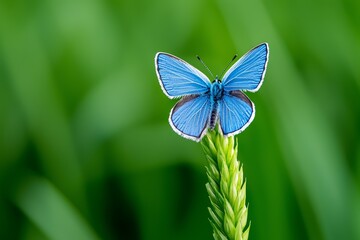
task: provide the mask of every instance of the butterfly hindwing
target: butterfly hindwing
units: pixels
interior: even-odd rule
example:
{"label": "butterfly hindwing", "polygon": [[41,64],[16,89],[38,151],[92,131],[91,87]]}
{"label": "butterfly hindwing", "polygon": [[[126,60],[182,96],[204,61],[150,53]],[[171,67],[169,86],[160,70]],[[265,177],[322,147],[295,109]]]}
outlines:
{"label": "butterfly hindwing", "polygon": [[254,48],[247,53],[238,60],[225,74],[222,80],[225,91],[242,90],[250,91],[255,92],[259,89],[262,84],[263,80],[266,70],[268,60],[269,52],[268,43],[263,43]]}
{"label": "butterfly hindwing", "polygon": [[245,94],[240,91],[229,91],[231,92],[226,92],[223,96],[222,100],[219,101],[219,121],[222,132],[224,136],[231,136],[239,133],[243,131],[252,121],[255,115],[255,110],[254,105],[251,101]]}
{"label": "butterfly hindwing", "polygon": [[183,96],[188,95],[196,94],[200,94],[204,93],[208,91],[211,84],[209,80],[205,75],[195,68],[183,60],[172,55],[167,53],[157,53],[155,57],[155,61],[156,71],[160,84],[164,93],[170,98],[174,98]]}
{"label": "butterfly hindwing", "polygon": [[202,95],[191,95],[183,97],[173,108],[170,113],[169,121],[171,125],[175,132],[186,138],[196,141],[200,141],[202,137],[206,132],[208,124],[211,108],[210,98],[208,94],[204,94]]}

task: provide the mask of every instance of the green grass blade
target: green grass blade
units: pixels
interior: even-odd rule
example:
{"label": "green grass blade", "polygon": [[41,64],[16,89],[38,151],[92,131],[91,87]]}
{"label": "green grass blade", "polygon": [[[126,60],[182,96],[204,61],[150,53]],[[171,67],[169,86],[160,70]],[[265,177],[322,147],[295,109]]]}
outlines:
{"label": "green grass blade", "polygon": [[15,197],[15,203],[34,225],[38,227],[49,239],[58,240],[68,239],[81,240],[94,240],[99,239],[96,234],[81,215],[62,194],[47,180],[39,177],[32,176],[25,179],[23,183]]}

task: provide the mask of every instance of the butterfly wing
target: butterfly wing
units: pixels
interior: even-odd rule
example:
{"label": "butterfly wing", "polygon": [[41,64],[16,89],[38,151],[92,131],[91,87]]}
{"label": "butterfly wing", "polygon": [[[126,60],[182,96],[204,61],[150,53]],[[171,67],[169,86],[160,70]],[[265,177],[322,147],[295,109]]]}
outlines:
{"label": "butterfly wing", "polygon": [[255,92],[259,89],[262,84],[263,80],[266,70],[269,54],[269,48],[267,43],[262,43],[256,47],[251,50],[243,56],[226,72],[222,80],[225,91],[244,90]]}
{"label": "butterfly wing", "polygon": [[184,137],[196,141],[200,141],[203,136],[206,132],[208,124],[211,109],[210,98],[208,94],[204,94],[202,95],[191,95],[183,97],[173,108],[170,113],[169,120],[170,124],[175,132]]}
{"label": "butterfly wing", "polygon": [[255,115],[255,109],[254,105],[251,101],[245,94],[240,91],[232,91],[224,94],[222,100],[219,101],[219,121],[222,132],[224,136],[231,136],[239,133],[243,131],[252,121]]}
{"label": "butterfly wing", "polygon": [[160,84],[164,93],[170,98],[180,97],[182,96],[194,94],[201,94],[207,92],[209,89],[211,84],[209,80],[205,75],[195,68],[181,59],[167,53],[157,53],[155,57],[155,61],[156,71]]}

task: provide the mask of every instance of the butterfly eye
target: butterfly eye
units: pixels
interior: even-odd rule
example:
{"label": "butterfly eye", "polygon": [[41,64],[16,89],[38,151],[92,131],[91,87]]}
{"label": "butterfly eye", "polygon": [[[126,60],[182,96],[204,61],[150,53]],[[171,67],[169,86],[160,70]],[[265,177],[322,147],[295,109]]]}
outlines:
{"label": "butterfly eye", "polygon": [[212,82],[213,83],[218,82],[216,83],[221,83],[221,81],[218,76],[217,74],[215,78]]}

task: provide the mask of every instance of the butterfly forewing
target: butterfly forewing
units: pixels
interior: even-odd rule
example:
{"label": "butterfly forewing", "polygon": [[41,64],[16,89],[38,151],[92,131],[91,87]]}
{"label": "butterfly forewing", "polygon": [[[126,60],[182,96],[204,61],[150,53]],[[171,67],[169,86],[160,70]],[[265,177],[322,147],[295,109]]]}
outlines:
{"label": "butterfly forewing", "polygon": [[248,97],[240,91],[229,91],[231,92],[225,93],[221,101],[219,101],[219,121],[220,125],[223,135],[227,136],[231,136],[241,132],[250,124],[253,119],[255,115],[255,110],[254,105]]}
{"label": "butterfly forewing", "polygon": [[268,60],[269,51],[267,43],[263,43],[254,48],[247,53],[238,60],[225,74],[222,80],[225,91],[244,90],[255,92],[259,89],[262,84],[263,79],[265,74]]}
{"label": "butterfly forewing", "polygon": [[202,137],[206,132],[208,124],[211,108],[210,99],[208,93],[203,95],[191,95],[183,97],[179,102],[175,105],[170,114],[169,121],[172,127],[177,133],[186,138],[197,141],[200,141]]}
{"label": "butterfly forewing", "polygon": [[155,57],[155,62],[157,75],[162,89],[166,95],[170,98],[174,98],[183,96],[188,95],[196,94],[200,94],[204,93],[208,91],[211,84],[209,80],[205,75],[195,68],[181,59],[169,54],[165,53],[157,53]]}

